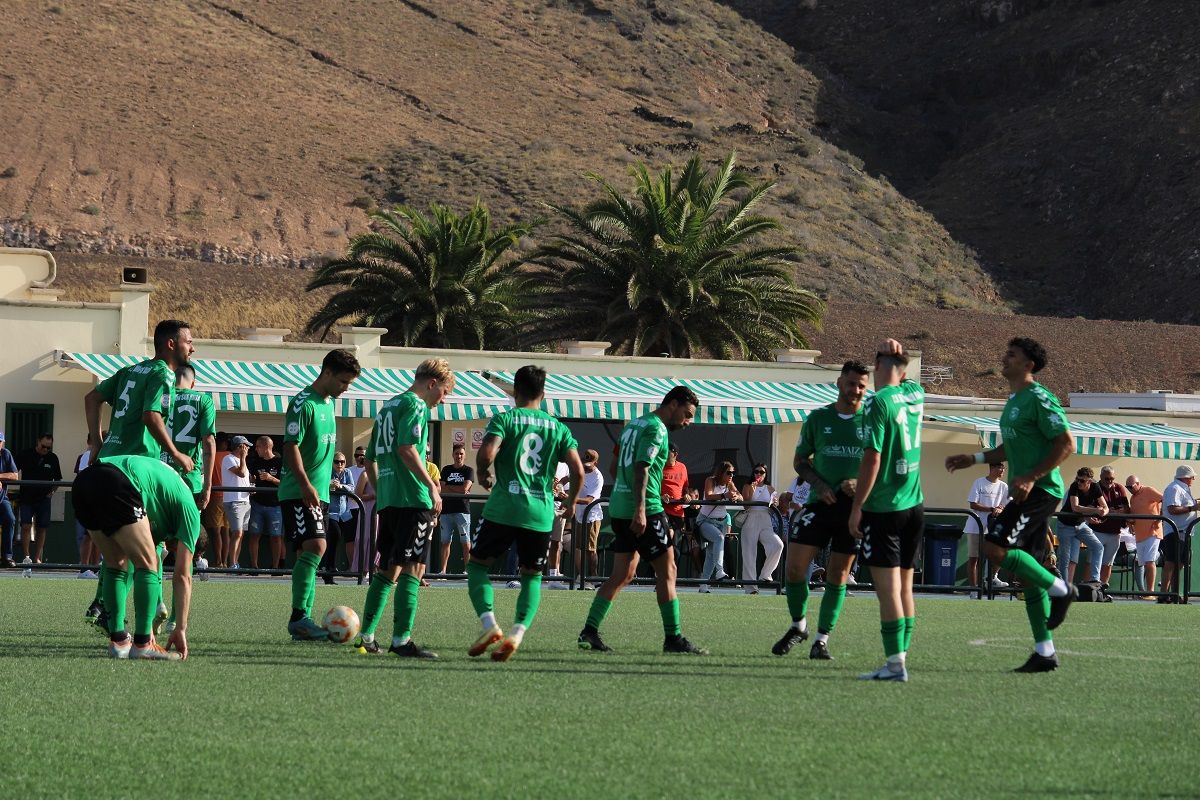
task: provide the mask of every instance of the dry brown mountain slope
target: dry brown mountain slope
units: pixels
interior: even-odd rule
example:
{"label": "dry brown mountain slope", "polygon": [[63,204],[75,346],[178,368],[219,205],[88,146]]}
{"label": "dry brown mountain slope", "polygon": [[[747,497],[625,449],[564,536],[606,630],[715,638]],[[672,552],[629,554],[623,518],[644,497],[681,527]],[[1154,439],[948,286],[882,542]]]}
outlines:
{"label": "dry brown mountain slope", "polygon": [[1200,225],[1200,5],[1194,0],[930,0],[920,3],[871,0],[725,0],[798,48],[802,62],[827,79],[817,107],[817,130],[865,158],[869,172],[885,171],[903,191],[925,205],[959,240],[971,244],[1010,302],[1032,313],[1199,322],[1200,253],[1195,234]]}
{"label": "dry brown mountain slope", "polygon": [[797,270],[801,282],[827,296],[921,304],[942,296],[953,305],[992,306],[997,294],[972,255],[952,239],[936,220],[881,179],[865,174],[859,160],[811,133],[822,83],[796,62],[791,48],[732,10],[709,0],[618,2],[614,0],[383,0],[344,4],[315,0],[182,0],[69,3],[11,0],[0,28],[0,113],[6,121],[0,152],[0,212],[6,243],[240,263],[296,264],[344,248],[347,236],[365,228],[364,206],[389,202],[469,204],[478,196],[503,218],[541,214],[547,202],[578,202],[595,195],[582,173],[591,170],[625,185],[630,162],[681,163],[694,152],[714,161],[735,148],[744,166],[780,182],[766,209],[783,217],[786,238],[805,248]]}

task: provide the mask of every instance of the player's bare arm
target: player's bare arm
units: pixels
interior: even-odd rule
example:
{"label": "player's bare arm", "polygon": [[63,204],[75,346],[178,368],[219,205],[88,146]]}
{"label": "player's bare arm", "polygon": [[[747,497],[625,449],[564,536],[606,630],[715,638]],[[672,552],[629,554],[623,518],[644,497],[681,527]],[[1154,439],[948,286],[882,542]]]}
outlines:
{"label": "player's bare arm", "polygon": [[405,444],[397,446],[397,454],[406,467],[412,472],[420,482],[424,483],[429,492],[432,505],[431,510],[434,515],[440,514],[442,509],[442,500],[439,486],[429,475],[426,469],[423,453],[419,454],[415,445],[409,444]]}
{"label": "player's bare arm", "polygon": [[850,534],[856,539],[862,539],[861,522],[863,505],[873,489],[878,476],[881,452],[867,448],[864,452],[857,480],[857,490],[855,494],[849,518],[848,527]]}
{"label": "player's bare arm", "polygon": [[634,477],[632,491],[636,500],[636,504],[629,530],[635,535],[639,535],[644,532],[647,522],[645,502],[649,475],[649,462],[639,461],[634,464]]}
{"label": "player's bare arm", "polygon": [[316,489],[311,482],[305,470],[298,446],[295,442],[285,442],[282,449],[283,461],[296,477],[301,490],[301,500],[308,508],[320,508],[320,497]]}
{"label": "player's bare arm", "polygon": [[[945,465],[947,471],[952,472],[962,469],[969,468],[977,463],[975,454],[955,454],[946,458]],[[995,448],[982,452],[982,463],[986,465],[999,464],[1007,460],[1003,444]]]}
{"label": "player's bare arm", "polygon": [[489,491],[494,485],[495,477],[491,470],[503,439],[493,434],[485,436],[476,457],[476,473],[483,488]]}
{"label": "player's bare arm", "polygon": [[173,606],[176,612],[176,626],[168,638],[166,649],[175,649],[184,660],[188,655],[187,629],[189,617],[192,586],[191,566],[193,553],[182,541],[177,547],[175,559],[176,567],[172,578],[173,596]]}
{"label": "player's bare arm", "polygon": [[817,473],[813,467],[809,457],[796,456],[794,463],[795,470],[800,481],[809,483],[812,496],[827,504],[836,504],[836,498],[832,489]]}

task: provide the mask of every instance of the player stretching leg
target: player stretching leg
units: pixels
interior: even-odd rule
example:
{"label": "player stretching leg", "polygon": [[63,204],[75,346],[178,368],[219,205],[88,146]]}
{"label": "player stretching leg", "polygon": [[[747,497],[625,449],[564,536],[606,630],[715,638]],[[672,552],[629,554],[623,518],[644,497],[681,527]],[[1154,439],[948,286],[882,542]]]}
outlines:
{"label": "player stretching leg", "polygon": [[285,436],[282,450],[283,462],[278,493],[286,538],[292,543],[296,554],[292,575],[292,608],[287,630],[294,640],[327,640],[327,632],[310,618],[315,599],[316,572],[325,548],[324,518],[328,507],[331,467],[336,448],[336,418],[333,399],[345,392],[361,371],[358,361],[348,349],[334,349],[324,357],[321,371],[314,383],[293,397],[285,416]]}
{"label": "player stretching leg", "polygon": [[[82,471],[73,484],[71,497],[77,519],[84,525],[106,559],[103,569],[109,571],[104,602],[111,619],[109,654],[117,659],[178,660],[188,657],[187,630],[191,588],[190,561],[200,529],[199,511],[191,493],[173,469],[157,459],[141,456],[110,456]],[[173,581],[177,621],[165,650],[153,641],[151,629],[156,600],[161,594],[161,574],[154,540],[176,539],[176,568]],[[125,562],[132,563],[135,621],[133,641],[124,629],[125,610],[130,584]]]}
{"label": "player stretching leg", "polygon": [[[565,507],[575,507],[584,472],[577,443],[565,425],[539,409],[544,395],[545,370],[530,364],[518,370],[513,378],[515,408],[492,417],[477,455],[476,471],[482,485],[489,490],[496,484],[503,488],[488,495],[467,569],[470,600],[482,624],[482,634],[467,652],[475,658],[499,641],[491,656],[494,661],[507,661],[519,647],[540,603],[542,575],[554,521],[554,483],[559,462],[567,463],[571,481]],[[495,619],[489,568],[497,557],[506,554],[515,541],[520,563],[520,587],[514,624],[505,637]],[[494,481],[490,471],[494,462],[496,475]]]}
{"label": "player stretching leg", "polygon": [[858,546],[857,540],[850,536],[847,525],[862,455],[862,402],[867,386],[868,367],[858,361],[846,361],[837,382],[838,396],[836,402],[813,412],[804,423],[796,450],[794,464],[799,480],[810,484],[809,500],[789,535],[789,548],[787,553],[785,587],[792,625],[772,649],[773,654],[782,656],[808,637],[806,614],[809,593],[808,566],[827,544],[831,547],[831,556],[826,569],[825,588],[820,607],[817,636],[810,652],[811,659],[832,660],[827,644],[844,604],[847,580]]}
{"label": "player stretching leg", "polygon": [[859,676],[871,680],[907,681],[906,655],[910,645],[915,621],[915,604],[912,593],[914,561],[922,539],[924,523],[923,498],[920,482],[921,429],[925,395],[919,384],[904,377],[908,361],[899,342],[889,339],[881,344],[875,358],[874,385],[877,392],[865,403],[864,418],[863,456],[849,518],[849,533],[862,539],[863,558],[870,568],[880,606],[881,632],[887,661],[879,670]]}
{"label": "player stretching leg", "polygon": [[427,548],[431,546],[434,521],[443,506],[438,482],[432,480],[425,463],[430,409],[437,407],[454,388],[455,378],[446,359],[428,359],[418,365],[411,388],[387,401],[376,418],[366,454],[366,476],[375,489],[379,521],[377,546],[380,568],[372,575],[362,616],[363,630],[355,645],[360,654],[383,653],[373,634],[397,582],[402,587],[395,604],[392,643],[388,651],[402,657],[432,659],[438,656],[410,640],[418,605],[418,590],[424,573]]}
{"label": "player stretching leg", "polygon": [[998,565],[1021,577],[1024,586],[1026,609],[1035,642],[1034,654],[1014,672],[1045,672],[1057,669],[1058,661],[1050,631],[1061,625],[1078,590],[1041,566],[1046,550],[1048,521],[1063,499],[1064,487],[1058,467],[1075,451],[1065,415],[1057,398],[1032,377],[1047,364],[1046,350],[1032,338],[1011,339],[1002,361],[1002,375],[1009,381],[1010,394],[999,423],[1002,440],[1000,447],[973,455],[961,454],[948,457],[945,463],[949,471],[968,468],[976,464],[1000,464],[1007,460],[1013,477],[1010,484],[1011,500],[982,541],[982,553],[993,566]]}
{"label": "player stretching leg", "polygon": [[667,432],[689,426],[700,402],[688,387],[676,386],[668,392],[656,410],[630,422],[623,429],[616,464],[616,480],[610,501],[614,539],[611,548],[615,555],[612,574],[598,590],[578,640],[580,649],[610,651],[599,635],[599,628],[617,594],[634,578],[640,557],[644,557],[654,566],[656,593],[665,633],[663,652],[702,654],[707,653],[681,635],[678,600],[675,589],[674,537],[663,509],[661,488],[662,474],[667,458]]}

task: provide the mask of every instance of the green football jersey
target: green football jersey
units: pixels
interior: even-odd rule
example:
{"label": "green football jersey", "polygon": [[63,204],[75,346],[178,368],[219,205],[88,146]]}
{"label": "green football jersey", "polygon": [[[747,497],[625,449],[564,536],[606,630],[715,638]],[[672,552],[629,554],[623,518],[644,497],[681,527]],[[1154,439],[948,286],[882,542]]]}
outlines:
{"label": "green football jersey", "polygon": [[113,407],[107,436],[99,452],[99,456],[138,455],[160,458],[162,446],[153,437],[143,421],[143,414],[148,411],[161,414],[165,425],[169,421],[175,390],[175,378],[169,366],[162,359],[148,359],[136,364],[123,368],[97,385],[96,390]]}
{"label": "green football jersey", "polygon": [[398,448],[404,445],[413,445],[422,463],[428,438],[429,408],[415,392],[407,391],[386,401],[376,418],[367,450],[367,459],[376,462],[378,470],[376,486],[376,507],[381,509],[386,507],[432,509],[432,499],[427,485],[418,478],[400,458]]}
{"label": "green football jersey", "polygon": [[179,467],[166,452],[161,455],[162,460],[178,471],[194,494],[203,491],[205,469],[212,467],[203,463],[203,442],[205,438],[215,433],[215,411],[212,399],[208,394],[194,390],[177,390],[168,426],[172,440],[179,451],[193,459],[194,467],[190,473],[181,473]]}
{"label": "green football jersey", "polygon": [[634,481],[634,465],[639,462],[648,463],[648,469],[645,506],[646,515],[661,513],[663,509],[661,494],[662,473],[667,459],[667,428],[657,415],[652,412],[628,423],[623,430],[620,441],[616,480],[611,494],[609,507],[611,515],[623,519],[632,519],[637,503],[633,493]]}
{"label": "green football jersey", "polygon": [[199,510],[192,493],[174,469],[154,457],[119,455],[115,456],[102,456],[100,460],[117,468],[128,478],[141,497],[144,511],[150,523],[155,542],[173,538],[183,543],[194,552],[201,526]]}
{"label": "green football jersey", "polygon": [[[332,473],[332,463],[336,448],[336,419],[333,399],[317,394],[311,386],[294,396],[286,411],[284,444],[293,443],[297,445],[304,470],[322,502],[329,503],[329,484]],[[286,457],[281,471],[278,500],[301,500],[301,485],[295,473],[289,466]]]}
{"label": "green football jersey", "polygon": [[865,402],[863,447],[880,452],[880,465],[875,485],[863,506],[864,510],[877,513],[902,511],[924,503],[920,480],[920,464],[922,417],[924,408],[924,391],[916,381],[906,380],[898,386],[889,386],[878,391]]}
{"label": "green football jersey", "polygon": [[[796,456],[809,458],[816,473],[835,493],[843,481],[857,477],[863,454],[862,442],[864,419],[864,412],[861,406],[856,413],[847,417],[838,412],[833,403],[812,412],[804,422],[796,450]],[[809,505],[818,503],[820,499],[810,494]]]}
{"label": "green football jersey", "polygon": [[518,408],[493,416],[484,436],[494,436],[502,440],[495,459],[496,485],[485,504],[483,511],[484,520],[540,532],[552,530],[554,520],[553,484],[558,465],[570,450],[577,450],[578,444],[567,427],[544,411]]}
{"label": "green football jersey", "polygon": [[[1000,420],[1000,430],[1011,477],[1015,477],[1027,474],[1047,457],[1054,439],[1069,430],[1067,418],[1057,398],[1041,384],[1034,382],[1008,398]],[[1055,468],[1035,482],[1035,486],[1042,488],[1053,497],[1063,498],[1065,490],[1059,469]]]}

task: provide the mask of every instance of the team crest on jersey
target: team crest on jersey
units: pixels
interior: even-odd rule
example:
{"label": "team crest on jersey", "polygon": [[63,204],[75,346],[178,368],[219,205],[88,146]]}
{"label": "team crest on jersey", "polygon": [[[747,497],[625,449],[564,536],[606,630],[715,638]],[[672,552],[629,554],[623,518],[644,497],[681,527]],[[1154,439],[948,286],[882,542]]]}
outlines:
{"label": "team crest on jersey", "polygon": [[658,445],[652,445],[647,448],[647,459],[653,460],[656,456],[659,449]]}
{"label": "team crest on jersey", "polygon": [[420,423],[418,423],[413,426],[413,436],[419,438],[422,431],[422,427]]}
{"label": "team crest on jersey", "polygon": [[1009,411],[1009,417],[1012,419],[1017,419],[1020,415],[1020,411],[1019,407],[1015,406]]}
{"label": "team crest on jersey", "polygon": [[293,436],[298,435],[299,431],[299,426],[298,422],[293,421],[288,424],[287,429],[287,434]]}
{"label": "team crest on jersey", "polygon": [[161,398],[160,404],[162,409],[167,409],[170,405],[170,399],[168,395],[164,394]]}

